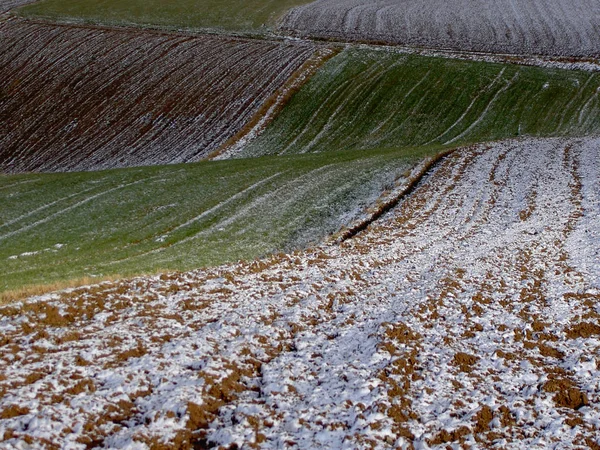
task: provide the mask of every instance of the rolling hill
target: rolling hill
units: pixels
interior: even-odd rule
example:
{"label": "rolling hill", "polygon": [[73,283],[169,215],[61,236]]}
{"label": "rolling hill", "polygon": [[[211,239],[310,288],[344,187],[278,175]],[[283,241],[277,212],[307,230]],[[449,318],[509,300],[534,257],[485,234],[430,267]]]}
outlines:
{"label": "rolling hill", "polygon": [[600,78],[599,5],[591,0],[315,0],[43,0],[11,12],[29,0],[0,0],[0,448],[9,450],[114,448],[135,450],[397,448],[407,449],[488,448],[600,448]]}
{"label": "rolling hill", "polygon": [[171,448],[257,447],[262,448],[383,448],[463,446],[521,448],[592,448],[600,444],[597,431],[599,411],[600,292],[599,139],[520,140],[472,148],[452,154],[395,210],[371,228],[343,244],[274,256],[265,260],[85,287],[0,308],[0,412],[0,432],[9,448],[25,441],[42,447],[48,441],[68,447]]}
{"label": "rolling hill", "polygon": [[287,251],[316,243],[362,214],[384,191],[406,181],[413,167],[429,155],[434,155],[434,149],[392,150],[369,152],[341,152],[285,157],[268,157],[77,173],[11,175],[0,177],[0,263],[0,292],[15,291],[35,285],[47,285],[85,278],[89,279],[149,273],[165,270],[185,270],[263,256],[274,252]]}
{"label": "rolling hill", "polygon": [[388,50],[374,50],[350,48],[329,60],[290,101],[269,128],[256,139],[243,146],[232,147],[224,156],[250,156],[266,154],[287,154],[400,146],[455,145],[503,139],[520,136],[578,136],[600,134],[600,75],[596,72],[576,71],[400,54]]}
{"label": "rolling hill", "polygon": [[293,8],[281,21],[281,31],[307,36],[336,39],[346,41],[350,40],[469,51],[518,54],[538,54],[573,57],[597,57],[600,53],[600,38],[598,32],[598,24],[600,20],[600,5],[595,0],[530,0],[524,1],[502,0],[489,1],[455,0],[318,0],[309,4]]}
{"label": "rolling hill", "polygon": [[316,47],[309,43],[278,42],[239,39],[228,37],[157,33],[149,31],[52,25],[13,19],[0,23],[0,116],[3,125],[0,129],[0,172],[8,173],[88,170],[198,161],[239,131],[258,111],[261,106],[314,54]]}

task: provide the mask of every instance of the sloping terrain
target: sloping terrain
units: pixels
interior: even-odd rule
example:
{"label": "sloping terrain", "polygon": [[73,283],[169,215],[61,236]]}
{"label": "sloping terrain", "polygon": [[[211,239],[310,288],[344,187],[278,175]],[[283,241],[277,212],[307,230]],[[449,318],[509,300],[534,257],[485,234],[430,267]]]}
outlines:
{"label": "sloping terrain", "polygon": [[311,44],[274,42],[220,37],[182,35],[112,29],[44,25],[15,19],[0,23],[0,122],[0,172],[99,170],[108,168],[197,161],[239,131],[259,108],[316,50]]}
{"label": "sloping terrain", "polygon": [[291,100],[269,128],[258,138],[240,149],[234,148],[224,156],[252,156],[266,154],[285,154],[344,149],[362,149],[439,144],[454,145],[502,139],[518,136],[576,136],[600,133],[600,73],[426,57],[360,49],[348,49],[326,62]]}
{"label": "sloping terrain", "polygon": [[367,206],[373,204],[383,190],[405,181],[411,170],[428,152],[406,151],[344,152],[286,157],[274,157],[78,173],[13,175],[0,178],[0,293],[73,279],[153,273],[159,270],[185,270],[262,256],[272,252],[294,249],[318,241],[353,219]]}
{"label": "sloping terrain", "polygon": [[383,220],[345,244],[272,257],[268,260],[84,288],[1,308],[0,434],[7,449],[53,443],[63,447],[161,448],[210,448],[218,444],[260,448],[400,448],[409,446],[446,448],[451,443],[480,447],[526,448],[591,448],[600,445],[600,309],[600,139],[514,140],[456,152],[438,167],[415,192]]}
{"label": "sloping terrain", "polygon": [[35,17],[59,21],[80,22],[119,25],[147,25],[180,29],[182,28],[220,30],[239,32],[264,33],[268,30],[273,29],[277,20],[290,8],[307,3],[311,0],[180,0],[168,2],[157,0],[105,0],[100,2],[93,0],[42,0],[17,12],[18,14],[28,17]]}
{"label": "sloping terrain", "polygon": [[277,20],[292,7],[307,3],[311,0],[180,0],[166,2],[162,0],[42,0],[15,13],[28,17],[35,17],[60,21],[93,23],[120,25],[146,25],[180,29],[204,29],[263,34],[275,28]]}
{"label": "sloping terrain", "polygon": [[519,54],[541,54],[559,56],[598,56],[600,52],[600,36],[597,29],[600,19],[600,4],[594,0],[529,0],[525,1],[505,0],[427,0],[423,1],[405,0],[318,0],[307,5],[294,8],[282,19],[281,30],[308,36],[360,41],[370,41],[448,49]]}
{"label": "sloping terrain", "polygon": [[34,1],[36,0],[0,0],[0,14],[6,13],[7,12],[14,8],[25,5]]}

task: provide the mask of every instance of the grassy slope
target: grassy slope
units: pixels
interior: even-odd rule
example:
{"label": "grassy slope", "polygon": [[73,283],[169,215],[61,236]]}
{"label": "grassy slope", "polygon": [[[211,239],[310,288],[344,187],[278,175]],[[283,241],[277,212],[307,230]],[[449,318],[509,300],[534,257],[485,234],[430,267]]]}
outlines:
{"label": "grassy slope", "polygon": [[285,157],[269,157],[82,173],[13,175],[0,177],[0,283],[0,291],[88,276],[126,275],[151,272],[161,269],[183,270],[235,260],[253,258],[273,251],[286,250],[317,240],[337,229],[378,196],[384,187],[390,185],[419,159],[434,150],[378,150],[367,155],[363,152],[341,152]]}
{"label": "grassy slope", "polygon": [[56,20],[80,20],[97,23],[124,24],[133,23],[178,28],[203,28],[248,31],[260,29],[263,25],[270,26],[291,7],[307,3],[309,0],[182,0],[166,2],[162,0],[46,0],[21,8],[20,14],[30,17],[41,17]]}
{"label": "grassy slope", "polygon": [[402,55],[387,52],[351,49],[343,52],[328,62],[291,101],[269,129],[259,138],[246,147],[241,156],[258,155],[268,153],[286,154],[343,149],[368,149],[381,147],[414,146],[430,143],[447,144],[470,143],[524,135],[539,136],[591,135],[600,131],[600,74],[572,71]]}

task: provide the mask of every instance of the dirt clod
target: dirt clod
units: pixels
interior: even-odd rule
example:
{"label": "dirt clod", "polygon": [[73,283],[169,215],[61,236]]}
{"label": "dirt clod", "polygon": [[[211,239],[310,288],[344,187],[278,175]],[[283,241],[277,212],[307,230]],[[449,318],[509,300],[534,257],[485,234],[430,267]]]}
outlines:
{"label": "dirt clod", "polygon": [[459,352],[455,354],[453,360],[453,364],[459,367],[462,372],[471,372],[474,368],[475,364],[480,360],[477,356],[471,355],[463,352]]}

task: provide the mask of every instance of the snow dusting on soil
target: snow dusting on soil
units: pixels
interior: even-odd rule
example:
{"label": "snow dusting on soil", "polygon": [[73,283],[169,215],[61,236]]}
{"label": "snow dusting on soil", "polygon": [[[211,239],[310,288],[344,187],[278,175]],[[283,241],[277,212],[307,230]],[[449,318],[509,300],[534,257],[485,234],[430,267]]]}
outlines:
{"label": "snow dusting on soil", "polygon": [[85,287],[0,309],[0,436],[3,448],[300,448],[425,448],[446,447],[548,448],[599,447],[600,428],[600,139],[511,141],[459,150],[444,160],[400,205],[364,232],[341,244],[213,269]]}
{"label": "snow dusting on soil", "polygon": [[600,16],[600,4],[595,0],[477,0],[316,0],[311,3],[291,9],[282,19],[280,25],[282,30],[306,36],[362,41],[393,43],[434,48],[504,53],[584,57],[596,57],[600,50],[600,41],[598,37],[598,20]]}

